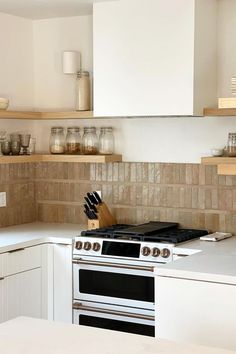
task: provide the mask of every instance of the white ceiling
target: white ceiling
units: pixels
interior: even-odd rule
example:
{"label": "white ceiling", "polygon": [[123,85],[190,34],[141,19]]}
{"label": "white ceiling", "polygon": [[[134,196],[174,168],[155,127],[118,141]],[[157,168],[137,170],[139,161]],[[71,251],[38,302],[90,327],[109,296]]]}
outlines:
{"label": "white ceiling", "polygon": [[0,0],[0,12],[27,18],[34,19],[38,19],[58,17],[63,17],[83,15],[92,14],[92,4],[96,2],[107,1],[112,1],[110,0]]}

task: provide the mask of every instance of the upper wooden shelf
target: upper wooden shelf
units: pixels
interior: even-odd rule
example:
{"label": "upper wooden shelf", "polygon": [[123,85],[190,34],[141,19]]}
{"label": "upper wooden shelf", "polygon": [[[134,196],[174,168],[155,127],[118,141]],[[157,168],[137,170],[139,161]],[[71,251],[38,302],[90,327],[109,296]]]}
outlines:
{"label": "upper wooden shelf", "polygon": [[[93,111],[70,111],[50,112],[46,112],[24,111],[0,111],[0,119],[17,119],[40,120],[54,120],[77,119],[88,119],[105,118],[101,117],[95,116]],[[203,114],[205,116],[236,116],[236,109],[227,109],[209,108],[205,108]],[[113,118],[111,117],[105,117],[108,118]]]}
{"label": "upper wooden shelf", "polygon": [[201,163],[205,165],[217,165],[217,173],[220,175],[236,175],[236,157],[204,157],[201,159]]}
{"label": "upper wooden shelf", "polygon": [[1,111],[0,109],[0,119],[19,119],[40,120],[49,120],[70,119],[83,119],[94,118],[93,111],[78,111],[56,112],[45,112],[23,111]]}
{"label": "upper wooden shelf", "polygon": [[203,114],[205,116],[236,116],[236,109],[234,108],[205,108]]}
{"label": "upper wooden shelf", "polygon": [[211,165],[228,164],[236,164],[236,157],[204,157],[201,159],[201,163],[205,165]]}
{"label": "upper wooden shelf", "polygon": [[117,154],[109,155],[69,155],[61,154],[63,155],[42,154],[36,154],[32,155],[28,155],[10,156],[0,156],[0,164],[9,164],[37,162],[66,162],[89,163],[102,163],[117,162],[121,162],[122,160],[122,155]]}

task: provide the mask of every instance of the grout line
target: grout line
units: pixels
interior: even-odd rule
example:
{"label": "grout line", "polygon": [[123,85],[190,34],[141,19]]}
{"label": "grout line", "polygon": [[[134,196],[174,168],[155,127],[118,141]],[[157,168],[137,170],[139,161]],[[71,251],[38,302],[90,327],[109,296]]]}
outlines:
{"label": "grout line", "polygon": [[[141,206],[136,206],[120,204],[109,204],[110,209],[111,208],[115,208],[138,209],[143,209],[148,210],[152,209],[165,210],[174,210],[178,209],[179,211],[186,212],[199,213],[216,214],[220,214],[222,215],[230,213],[235,213],[235,210],[230,210],[208,209],[192,209],[179,207],[151,206],[145,206],[139,205]],[[64,201],[58,201],[54,200],[50,201],[46,200],[39,200],[35,202],[38,204],[57,205],[74,206],[78,206],[82,207],[83,203],[78,202]]]}
{"label": "grout line", "polygon": [[34,179],[34,182],[37,183],[43,182],[44,183],[58,183],[79,184],[93,184],[114,185],[122,185],[124,184],[128,186],[135,186],[133,185],[142,186],[147,186],[152,185],[150,186],[165,187],[179,187],[181,188],[186,187],[184,188],[191,187],[201,188],[222,189],[236,189],[236,185],[222,185],[218,184],[214,185],[190,184],[186,184],[182,183],[183,184],[173,183],[174,184],[169,183],[169,184],[154,182],[141,182],[119,181],[105,181],[99,180],[95,181],[89,180],[85,180],[63,179]]}

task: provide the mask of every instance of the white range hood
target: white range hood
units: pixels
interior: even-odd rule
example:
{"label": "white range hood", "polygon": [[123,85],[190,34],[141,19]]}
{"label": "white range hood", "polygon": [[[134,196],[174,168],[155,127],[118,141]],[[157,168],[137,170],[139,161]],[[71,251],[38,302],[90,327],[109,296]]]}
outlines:
{"label": "white range hood", "polygon": [[94,105],[95,115],[102,116],[184,116],[202,115],[204,107],[216,105],[216,32],[217,0],[212,0],[120,0],[121,1],[105,2],[94,4]]}

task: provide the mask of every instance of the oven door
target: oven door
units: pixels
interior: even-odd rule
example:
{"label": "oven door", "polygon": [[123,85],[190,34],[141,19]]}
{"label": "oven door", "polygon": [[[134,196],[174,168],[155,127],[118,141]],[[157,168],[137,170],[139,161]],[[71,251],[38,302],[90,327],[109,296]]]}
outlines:
{"label": "oven door", "polygon": [[88,301],[142,308],[154,310],[154,268],[141,265],[117,263],[112,263],[105,261],[94,261],[86,259],[73,259],[73,266],[74,290],[74,299]]}
{"label": "oven door", "polygon": [[93,327],[106,329],[118,331],[155,337],[155,324],[154,317],[152,311],[144,310],[137,314],[134,309],[127,309],[126,307],[98,304],[83,303],[79,303],[75,302],[73,306],[73,316],[74,318],[73,323],[75,324]]}

